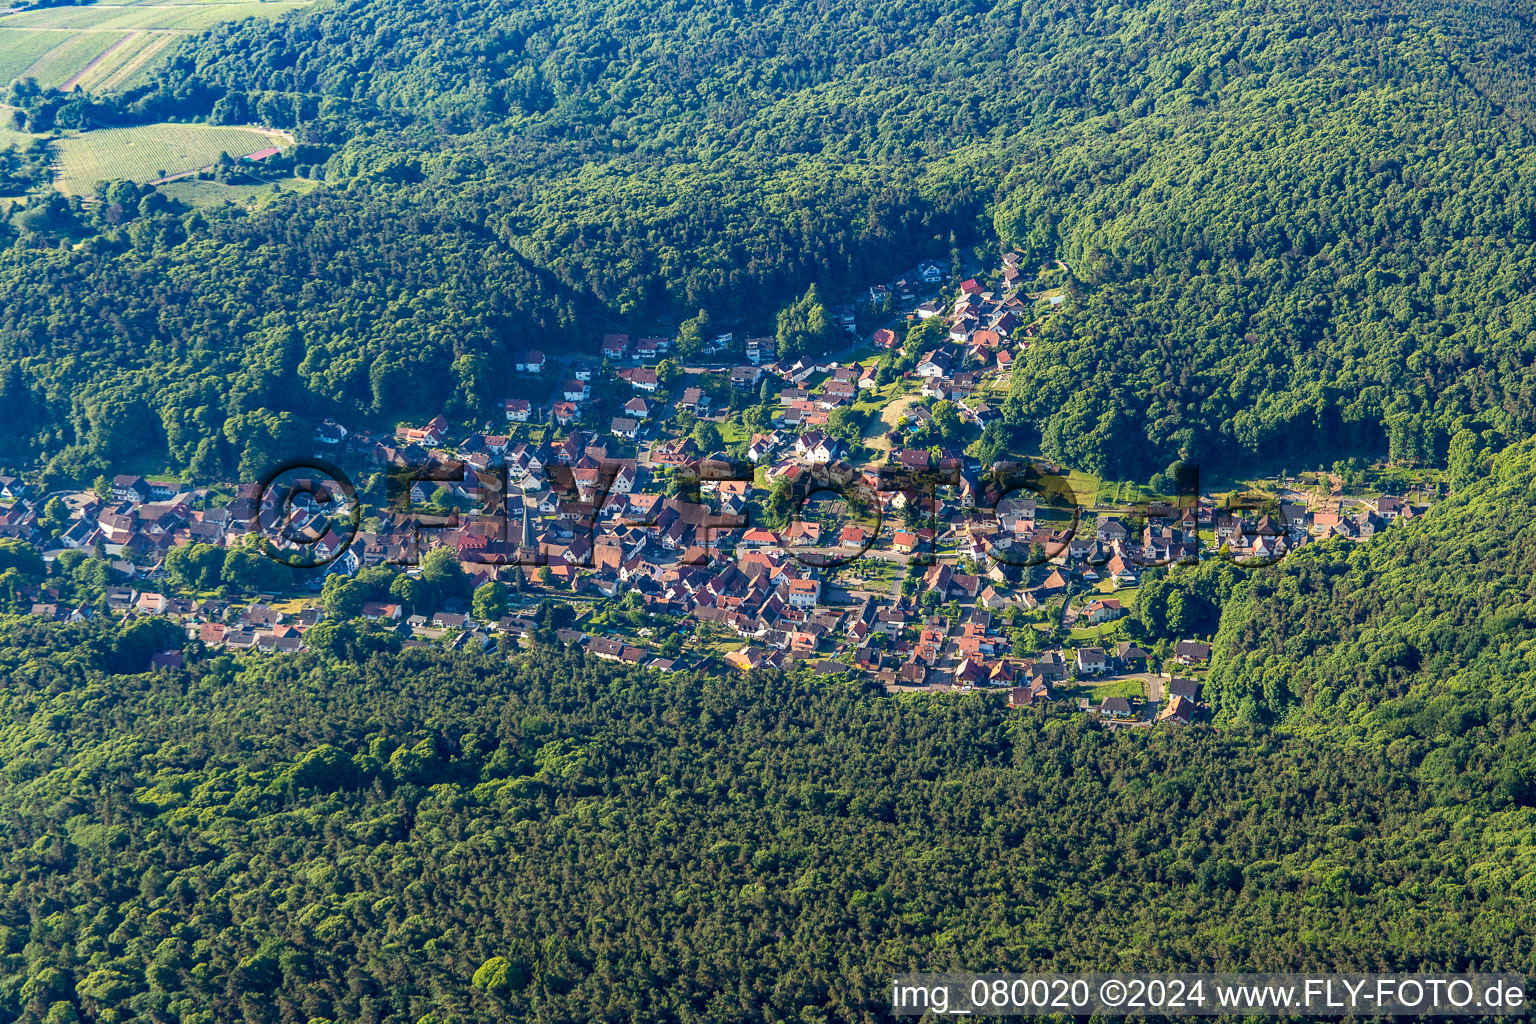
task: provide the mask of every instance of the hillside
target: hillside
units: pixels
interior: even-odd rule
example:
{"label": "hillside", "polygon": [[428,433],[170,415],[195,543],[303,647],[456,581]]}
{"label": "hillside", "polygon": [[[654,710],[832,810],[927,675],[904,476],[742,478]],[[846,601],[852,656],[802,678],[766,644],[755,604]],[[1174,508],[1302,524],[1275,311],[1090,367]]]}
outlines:
{"label": "hillside", "polygon": [[1528,754],[1528,721],[1467,723],[1457,736],[1233,726],[1117,733],[1047,712],[1002,712],[999,695],[888,697],[829,679],[654,677],[550,649],[513,662],[417,652],[351,664],[296,658],[216,658],[183,670],[128,676],[102,672],[123,641],[10,620],[3,631],[3,817],[9,830],[0,863],[0,1014],[23,1021],[141,1017],[179,1020],[453,1022],[480,1020],[884,1020],[887,978],[894,969],[1289,969],[1500,968],[1531,973],[1531,793],[1486,786],[1473,765],[1430,781],[1426,771],[1460,743],[1490,762]]}
{"label": "hillside", "polygon": [[291,655],[215,654],[189,643],[187,667],[125,675],[181,631],[162,617],[66,626],[15,615],[0,621],[0,822],[0,1016],[14,1020],[353,1021],[450,1024],[482,1020],[886,1020],[886,978],[901,969],[1212,970],[1533,970],[1536,792],[1530,587],[1536,440],[1475,466],[1452,498],[1364,543],[1319,542],[1266,569],[1237,571],[1215,560],[1162,586],[1227,590],[1207,693],[1217,709],[1213,725],[1115,730],[1057,706],[1006,710],[1003,692],[889,694],[846,677],[805,674],[683,675],[627,669],[560,646],[542,629],[528,654],[461,654],[331,642]]}
{"label": "hillside", "polygon": [[[1530,435],[1531,134],[1518,10],[1469,3],[1339,7],[1002,2],[677,4],[666,28],[654,28],[645,5],[549,0],[537,6],[331,3],[282,18],[226,24],[187,42],[170,60],[169,85],[95,98],[13,94],[38,128],[79,119],[203,115],[289,127],[307,142],[301,158],[328,186],[245,215],[130,209],[125,222],[65,209],[33,214],[0,265],[0,351],[22,367],[7,387],[24,408],[0,441],[27,453],[67,451],[56,472],[87,476],[123,453],[104,450],[90,409],[99,396],[146,395],[166,430],[135,442],[203,475],[233,469],[239,450],[205,452],[176,439],[177,424],[277,409],[308,419],[493,402],[513,351],[530,341],[591,350],[604,328],[648,329],[701,308],[755,330],[810,281],[847,295],[924,257],[1002,243],[1035,258],[1063,257],[1077,278],[1071,302],[1018,368],[1015,398],[1004,410],[1013,443],[1085,469],[1142,479],[1179,456],[1217,467],[1369,449],[1405,461],[1440,461],[1458,430]],[[93,315],[76,319],[54,305],[56,294],[88,296]],[[75,249],[41,246],[49,232],[97,238]],[[426,259],[412,249],[423,232],[443,241]]]}
{"label": "hillside", "polygon": [[[1216,689],[1221,721],[1265,720],[1325,724],[1351,733],[1386,736],[1427,776],[1463,796],[1486,790],[1530,796],[1536,792],[1536,756],[1525,733],[1536,699],[1530,685],[1536,650],[1530,632],[1536,616],[1532,583],[1536,532],[1536,447],[1527,441],[1494,460],[1488,476],[1433,508],[1423,519],[1362,545],[1326,545],[1307,548],[1286,559],[1280,571],[1254,574],[1246,595],[1225,608],[1217,641]],[[1509,736],[1499,758],[1489,758],[1487,736]]]}

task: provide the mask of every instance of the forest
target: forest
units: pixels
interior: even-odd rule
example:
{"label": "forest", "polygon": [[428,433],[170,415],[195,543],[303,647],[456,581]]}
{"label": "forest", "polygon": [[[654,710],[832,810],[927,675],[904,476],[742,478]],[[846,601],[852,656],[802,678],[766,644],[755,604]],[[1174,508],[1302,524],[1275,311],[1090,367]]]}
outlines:
{"label": "forest", "polygon": [[65,626],[12,615],[0,623],[0,824],[0,1017],[21,1021],[336,1022],[885,1020],[888,976],[903,969],[1536,971],[1536,746],[1531,743],[1536,655],[1530,636],[1536,442],[1498,457],[1452,501],[1361,545],[1320,545],[1238,578],[1208,566],[1169,585],[1230,588],[1212,679],[1215,725],[1114,731],[1059,709],[1007,709],[1002,692],[885,694],[849,677],[783,673],[655,675],[588,658],[541,627],[528,653],[455,654],[356,643],[290,657],[214,655],[189,641],[184,668],[134,672],[177,629],[158,619]]}
{"label": "forest", "polygon": [[[164,464],[205,480],[236,471],[249,447],[275,446],[286,428],[273,422],[490,408],[513,354],[530,343],[593,350],[604,329],[654,330],[707,309],[715,323],[761,332],[812,283],[835,297],[883,280],[919,259],[978,246],[1067,262],[1073,298],[1015,369],[1015,391],[1003,411],[1010,444],[1093,472],[1143,479],[1179,458],[1215,467],[1366,451],[1406,464],[1441,464],[1461,430],[1513,440],[1533,433],[1531,84],[1519,9],[1469,0],[1340,5],[976,0],[674,3],[663,25],[645,2],[411,3],[337,0],[279,19],[229,23],[186,40],[158,84],[96,97],[13,84],[4,97],[28,129],[194,117],[290,127],[303,142],[288,164],[326,185],[249,211],[189,210],[174,203],[55,201],[12,214],[0,263],[0,393],[17,412],[0,429],[0,453],[47,460],[51,479],[79,482],[124,459]],[[11,175],[37,173],[19,157]]]}

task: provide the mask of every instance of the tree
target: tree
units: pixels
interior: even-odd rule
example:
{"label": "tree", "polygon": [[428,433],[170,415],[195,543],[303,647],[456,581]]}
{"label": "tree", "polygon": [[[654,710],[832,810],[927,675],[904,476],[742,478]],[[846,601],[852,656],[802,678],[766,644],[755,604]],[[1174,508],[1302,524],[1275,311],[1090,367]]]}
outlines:
{"label": "tree", "polygon": [[705,420],[699,420],[693,425],[691,436],[701,453],[706,455],[718,451],[723,448],[723,439],[717,426],[712,422]]}
{"label": "tree", "polygon": [[827,433],[841,439],[851,446],[862,444],[863,435],[863,415],[850,406],[841,406],[832,410],[828,418],[826,429]]}
{"label": "tree", "polygon": [[683,369],[677,360],[672,358],[664,358],[658,364],[656,369],[658,388],[664,391],[669,391],[683,376]]}
{"label": "tree", "polygon": [[1466,486],[1486,474],[1490,454],[1489,448],[1485,446],[1484,439],[1469,429],[1462,429],[1456,433],[1449,443],[1448,470],[1452,487],[1458,489]]}
{"label": "tree", "polygon": [[49,533],[55,536],[63,531],[69,524],[71,517],[69,506],[60,498],[56,496],[51,498],[45,503],[38,523]]}
{"label": "tree", "polygon": [[677,338],[678,356],[684,361],[696,360],[702,353],[706,339],[705,333],[711,320],[707,311],[700,309],[696,315],[682,323]]}
{"label": "tree", "polygon": [[941,400],[934,404],[931,410],[933,425],[945,443],[951,443],[958,440],[963,434],[964,424],[959,415],[958,407],[953,401]]}
{"label": "tree", "polygon": [[401,572],[390,583],[388,592],[391,597],[402,606],[408,615],[422,608],[427,592],[425,584],[416,576]]}
{"label": "tree", "polygon": [[358,584],[346,575],[337,573],[326,578],[322,591],[322,601],[327,619],[343,621],[355,618],[360,615],[367,596],[366,589]]}
{"label": "tree", "polygon": [[902,347],[903,353],[910,357],[914,357],[943,343],[946,337],[946,324],[941,317],[931,317],[916,322],[908,328]]}
{"label": "tree", "polygon": [[248,592],[274,590],[284,582],[283,568],[264,553],[247,546],[229,548],[225,554],[220,574],[221,582],[234,590]]}
{"label": "tree", "polygon": [[227,420],[224,427],[224,435],[235,451],[239,453],[237,471],[242,480],[255,480],[284,461],[300,454],[308,447],[308,433],[295,415],[285,411],[275,412],[265,407],[249,413],[236,414]]}
{"label": "tree", "polygon": [[226,552],[215,545],[203,543],[192,543],[171,548],[165,559],[165,567],[173,582],[182,588],[197,591],[214,589],[219,586],[223,567],[227,557]]}
{"label": "tree", "polygon": [[495,623],[507,614],[509,604],[510,592],[507,586],[495,581],[488,581],[477,588],[474,592],[472,602],[472,617],[483,623]]}
{"label": "tree", "polygon": [[430,596],[440,608],[446,602],[468,596],[470,592],[470,579],[463,569],[454,550],[446,546],[437,546],[429,550],[420,560],[420,578]]}
{"label": "tree", "polygon": [[772,529],[782,529],[788,525],[795,511],[792,505],[792,489],[787,477],[780,476],[775,478],[769,493],[763,503],[763,510],[766,523]]}
{"label": "tree", "polygon": [[780,310],[776,322],[776,341],[779,358],[787,363],[805,356],[819,356],[833,349],[837,340],[837,328],[821,300],[818,287],[813,283],[801,297]]}
{"label": "tree", "polygon": [[14,570],[22,576],[40,578],[45,574],[45,566],[41,554],[31,545],[21,540],[13,538],[0,538],[0,571]]}
{"label": "tree", "polygon": [[111,666],[114,671],[128,673],[142,672],[147,668],[151,656],[162,651],[180,649],[187,638],[180,624],[162,616],[149,616],[133,620],[119,630],[112,644]]}

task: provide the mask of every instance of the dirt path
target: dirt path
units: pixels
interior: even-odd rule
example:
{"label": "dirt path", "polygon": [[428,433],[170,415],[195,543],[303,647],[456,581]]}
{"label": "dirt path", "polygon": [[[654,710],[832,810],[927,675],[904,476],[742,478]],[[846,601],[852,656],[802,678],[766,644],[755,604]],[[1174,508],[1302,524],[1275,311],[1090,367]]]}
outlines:
{"label": "dirt path", "polygon": [[60,88],[61,92],[69,92],[84,78],[88,75],[103,61],[130,41],[141,36],[142,32],[130,32],[125,34],[91,60],[62,84]]}
{"label": "dirt path", "polygon": [[158,56],[173,42],[179,38],[180,33],[166,32],[159,33],[157,38],[98,85],[103,90],[109,90],[121,86],[149,62]]}

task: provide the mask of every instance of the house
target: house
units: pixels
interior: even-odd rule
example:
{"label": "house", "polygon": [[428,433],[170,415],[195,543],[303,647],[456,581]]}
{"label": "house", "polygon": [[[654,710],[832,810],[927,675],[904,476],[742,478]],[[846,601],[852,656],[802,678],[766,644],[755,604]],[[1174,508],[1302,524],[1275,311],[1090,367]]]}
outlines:
{"label": "house", "polygon": [[604,358],[616,361],[626,358],[629,348],[629,336],[625,334],[605,334],[603,338],[602,351]]}
{"label": "house", "polygon": [[935,300],[930,300],[919,305],[916,309],[916,314],[919,320],[925,320],[940,316],[944,313],[945,304],[941,301]]}
{"label": "house", "polygon": [[528,422],[532,411],[532,405],[528,400],[518,399],[507,399],[504,404],[506,419],[511,422]]}
{"label": "house", "polygon": [[764,362],[770,362],[774,359],[776,348],[775,339],[771,337],[746,338],[745,351],[748,361],[756,366]]}
{"label": "house", "polygon": [[575,402],[565,401],[558,401],[553,404],[552,413],[556,424],[560,426],[568,426],[578,418],[578,410]]}
{"label": "house", "polygon": [[651,368],[641,367],[620,370],[617,376],[631,385],[634,389],[650,392],[655,392],[659,386],[657,371]]}
{"label": "house", "polygon": [[136,505],[145,503],[150,500],[151,494],[148,483],[141,476],[133,475],[118,475],[113,477],[112,486],[113,498],[117,501],[129,501]]}
{"label": "house", "polygon": [[1150,656],[1146,650],[1130,642],[1122,641],[1116,644],[1115,660],[1122,672],[1145,672]]}
{"label": "house", "polygon": [[[852,399],[856,394],[859,387],[855,378],[851,380],[837,380],[829,381],[822,387],[822,394],[835,405],[844,403]],[[822,404],[828,404],[825,400]]]}
{"label": "house", "polygon": [[758,386],[764,372],[760,366],[754,365],[734,366],[730,373],[730,382],[733,387],[740,389],[752,388]]}
{"label": "house", "polygon": [[635,439],[640,429],[640,422],[632,418],[615,416],[611,420],[610,431],[614,435],[631,440]]}
{"label": "house", "polygon": [[1090,601],[1083,609],[1083,616],[1092,625],[1096,625],[1119,618],[1125,613],[1121,603],[1118,599],[1107,598]]}
{"label": "house", "polygon": [[800,608],[807,608],[814,607],[819,601],[821,589],[821,584],[819,580],[811,579],[792,579],[788,581],[786,599],[791,607]]}
{"label": "house", "polygon": [[643,360],[656,358],[668,352],[671,346],[671,339],[659,337],[640,338],[636,346],[636,354]]}
{"label": "house", "polygon": [[949,375],[952,363],[951,359],[948,353],[942,350],[937,350],[926,353],[916,370],[917,375],[923,378],[940,379]]}
{"label": "house", "polygon": [[893,547],[896,552],[904,554],[910,554],[918,547],[919,539],[915,533],[899,529],[895,534],[893,540]]}
{"label": "house", "polygon": [[679,409],[685,410],[702,416],[707,414],[710,401],[709,396],[697,387],[691,387],[684,390],[677,404]]}
{"label": "house", "polygon": [[840,457],[843,444],[835,438],[830,437],[819,431],[810,431],[797,438],[795,444],[795,455],[803,461],[813,465],[824,465],[834,461]]}
{"label": "house", "polygon": [[537,351],[526,351],[518,354],[514,357],[514,368],[516,372],[528,374],[542,374],[546,366],[546,358],[543,352]]}
{"label": "house", "polygon": [[17,476],[0,476],[0,497],[11,499],[18,499],[24,497],[27,493],[27,484]]}
{"label": "house", "polygon": [[1189,724],[1192,720],[1195,708],[1192,702],[1181,696],[1173,696],[1164,708],[1155,718],[1160,722],[1170,722],[1176,724]]}
{"label": "house", "polygon": [[1130,532],[1123,522],[1114,518],[1104,518],[1098,522],[1095,536],[1098,541],[1111,544],[1124,542],[1130,537]]}
{"label": "house", "polygon": [[725,660],[734,667],[743,671],[747,671],[762,668],[768,665],[767,653],[755,647],[747,646],[726,655]]}
{"label": "house", "polygon": [[147,615],[158,615],[165,614],[168,608],[169,601],[164,595],[150,592],[146,592],[140,595],[134,609],[140,614]]}
{"label": "house", "polygon": [[615,661],[621,660],[625,645],[620,640],[609,637],[594,637],[589,640],[586,649],[588,654],[604,660]]}
{"label": "house", "polygon": [[1054,569],[1039,586],[1037,590],[1042,596],[1049,596],[1064,591],[1068,584],[1066,579],[1059,569]]}
{"label": "house", "polygon": [[349,432],[345,426],[333,419],[326,419],[315,428],[312,436],[316,443],[329,446],[341,444],[346,438]]}
{"label": "house", "polygon": [[1186,678],[1171,678],[1167,684],[1166,691],[1171,698],[1182,698],[1194,704],[1199,704],[1201,692],[1201,685],[1197,680]]}
{"label": "house", "polygon": [[821,527],[819,523],[797,520],[791,524],[786,534],[785,539],[790,546],[803,546],[814,547],[820,544]]}
{"label": "house", "polygon": [[872,339],[873,343],[878,347],[887,350],[896,348],[899,342],[899,338],[893,330],[886,328],[882,328],[874,332]]}
{"label": "house", "polygon": [[1075,657],[1075,662],[1078,675],[1083,676],[1095,676],[1103,674],[1108,671],[1109,667],[1107,655],[1103,649],[1096,647],[1088,647],[1077,649]]}
{"label": "house", "polygon": [[651,409],[645,399],[637,396],[627,401],[623,407],[623,414],[627,417],[640,421],[648,421],[651,417]]}
{"label": "house", "polygon": [[1179,641],[1175,647],[1175,660],[1182,665],[1189,665],[1208,660],[1211,653],[1211,644],[1195,641]]}
{"label": "house", "polygon": [[444,416],[438,415],[421,428],[405,427],[397,428],[396,437],[408,444],[440,445],[446,437],[451,426]]}
{"label": "house", "polygon": [[747,459],[753,462],[759,462],[771,456],[777,449],[781,443],[777,433],[771,433],[754,435],[745,453]]}
{"label": "house", "polygon": [[1128,719],[1134,717],[1134,711],[1127,697],[1111,697],[1105,699],[1099,706],[1099,712],[1101,716],[1119,719]]}
{"label": "house", "polygon": [[869,544],[869,532],[859,525],[848,525],[843,528],[839,536],[840,547],[858,550],[864,549]]}

